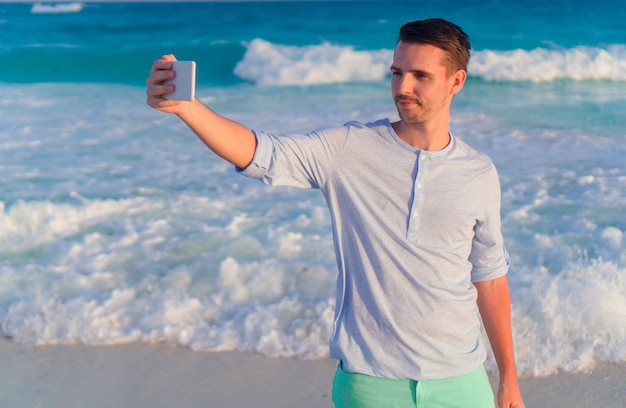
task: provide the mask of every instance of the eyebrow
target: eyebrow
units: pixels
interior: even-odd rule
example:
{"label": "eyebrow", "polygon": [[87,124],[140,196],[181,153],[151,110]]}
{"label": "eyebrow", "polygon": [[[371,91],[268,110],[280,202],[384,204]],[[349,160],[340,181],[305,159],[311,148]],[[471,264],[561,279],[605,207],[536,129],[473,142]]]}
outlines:
{"label": "eyebrow", "polygon": [[414,74],[419,74],[428,76],[432,76],[432,73],[427,71],[419,70],[412,70],[404,71],[401,69],[393,65],[391,65],[390,68],[391,71],[399,71],[406,72]]}

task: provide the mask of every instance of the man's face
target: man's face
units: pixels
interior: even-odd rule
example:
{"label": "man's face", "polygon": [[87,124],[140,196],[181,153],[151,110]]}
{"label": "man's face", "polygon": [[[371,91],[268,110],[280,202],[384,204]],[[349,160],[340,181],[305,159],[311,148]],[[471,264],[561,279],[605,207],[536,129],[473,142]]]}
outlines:
{"label": "man's face", "polygon": [[428,44],[412,44],[399,42],[394,53],[393,63],[391,67],[392,79],[391,84],[393,97],[401,120],[407,123],[425,123],[438,118],[445,114],[446,121],[453,95],[459,91],[463,84],[456,86],[457,79],[455,75],[449,75],[443,63],[445,55],[444,50]]}

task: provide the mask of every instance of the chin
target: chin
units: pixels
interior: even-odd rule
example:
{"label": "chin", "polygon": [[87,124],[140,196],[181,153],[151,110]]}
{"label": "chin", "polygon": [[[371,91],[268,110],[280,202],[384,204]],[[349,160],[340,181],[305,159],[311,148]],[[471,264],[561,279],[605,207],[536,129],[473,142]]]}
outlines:
{"label": "chin", "polygon": [[399,116],[401,121],[410,124],[417,124],[424,123],[426,120],[421,116],[413,114],[401,113],[403,112],[398,111]]}

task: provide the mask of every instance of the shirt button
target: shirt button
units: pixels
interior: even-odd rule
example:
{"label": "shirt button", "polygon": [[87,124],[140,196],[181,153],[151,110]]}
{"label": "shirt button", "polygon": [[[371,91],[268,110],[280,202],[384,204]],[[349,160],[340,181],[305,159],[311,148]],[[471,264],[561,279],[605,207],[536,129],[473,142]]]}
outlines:
{"label": "shirt button", "polygon": [[417,183],[417,188],[422,188],[422,184],[421,183]]}

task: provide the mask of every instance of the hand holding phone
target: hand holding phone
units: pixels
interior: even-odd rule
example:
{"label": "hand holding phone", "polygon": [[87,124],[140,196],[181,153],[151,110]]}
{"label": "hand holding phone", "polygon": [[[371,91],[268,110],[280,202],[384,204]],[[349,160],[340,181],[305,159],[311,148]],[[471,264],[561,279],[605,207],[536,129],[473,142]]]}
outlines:
{"label": "hand holding phone", "polygon": [[195,97],[196,67],[196,63],[193,61],[172,61],[172,70],[176,72],[175,78],[163,82],[164,85],[174,84],[175,88],[175,91],[171,93],[163,95],[164,98],[170,100],[193,101]]}

